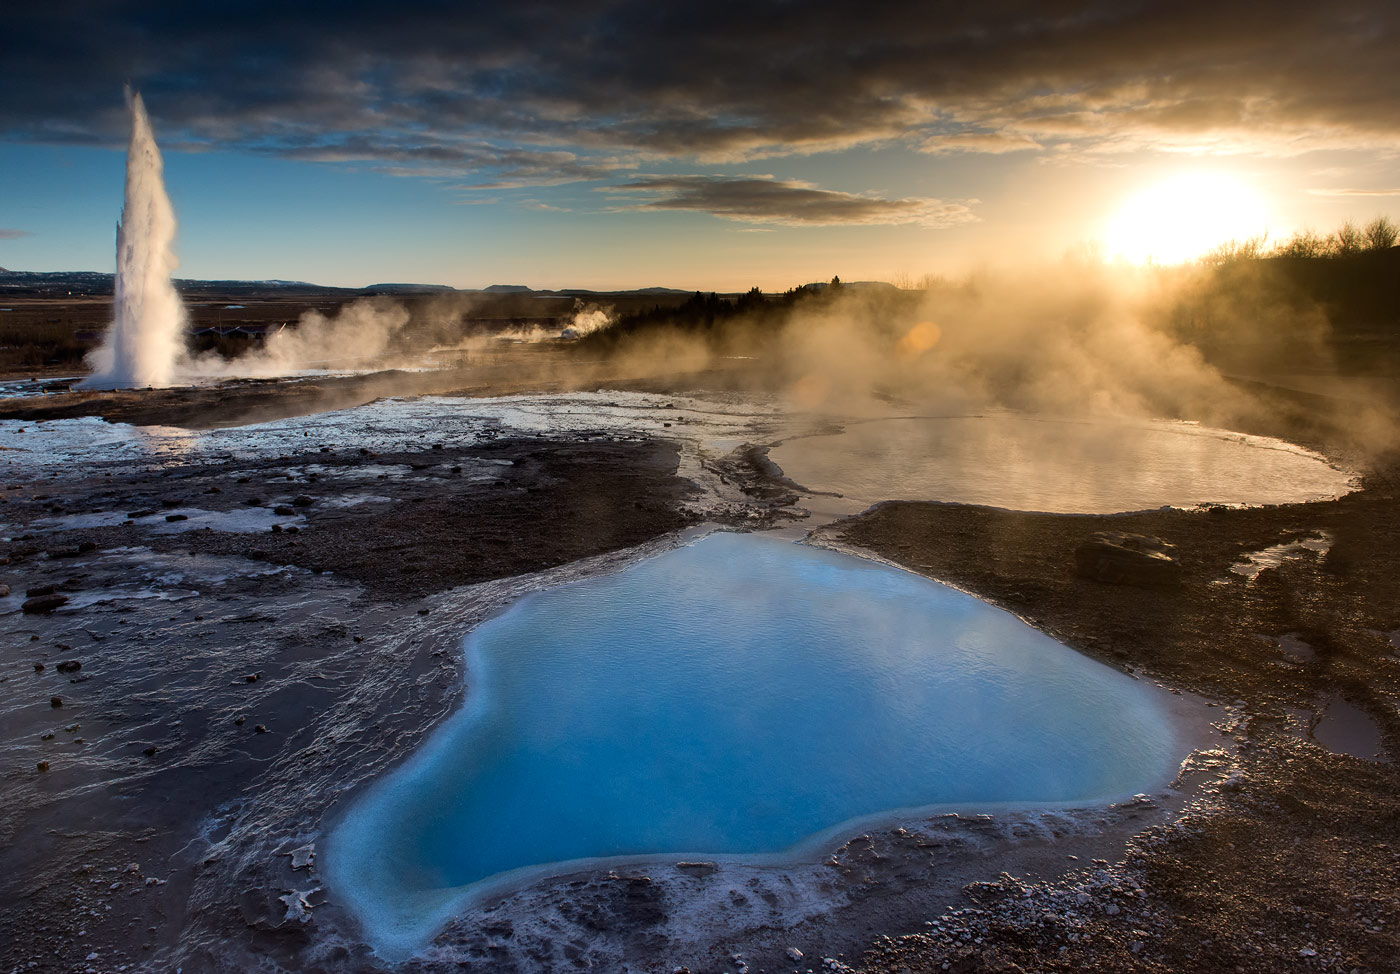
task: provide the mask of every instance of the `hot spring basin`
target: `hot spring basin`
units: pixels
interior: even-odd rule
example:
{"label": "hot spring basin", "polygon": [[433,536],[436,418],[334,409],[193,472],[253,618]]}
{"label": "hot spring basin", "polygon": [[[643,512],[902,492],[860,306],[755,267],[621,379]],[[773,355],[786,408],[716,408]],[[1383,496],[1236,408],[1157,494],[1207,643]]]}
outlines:
{"label": "hot spring basin", "polygon": [[464,707],[403,765],[363,794],[330,834],[322,861],[332,891],[359,916],[379,953],[399,956],[423,944],[447,918],[480,896],[597,859],[625,856],[756,860],[815,853],[841,833],[923,807],[1093,802],[1152,789],[1173,777],[1182,754],[1163,692],[1074,652],[999,609],[922,577],[857,558],[754,535],[717,534],[622,571],[528,596],[475,630],[467,641],[469,688]]}
{"label": "hot spring basin", "polygon": [[1351,476],[1330,466],[1323,457],[1285,441],[1169,421],[1070,421],[1006,414],[979,416],[901,418],[851,423],[843,433],[790,439],[770,451],[770,458],[794,481],[810,489],[835,492],[868,505],[882,500],[928,500],[976,504],[1018,510],[1069,513],[1110,513],[1206,503],[1245,504],[1284,504],[1334,498],[1355,489]]}

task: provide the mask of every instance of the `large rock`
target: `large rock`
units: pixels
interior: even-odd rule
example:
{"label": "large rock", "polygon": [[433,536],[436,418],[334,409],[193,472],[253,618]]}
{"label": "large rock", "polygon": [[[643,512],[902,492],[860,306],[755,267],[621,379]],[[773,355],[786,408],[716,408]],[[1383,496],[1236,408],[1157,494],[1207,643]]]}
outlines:
{"label": "large rock", "polygon": [[1110,584],[1127,585],[1149,588],[1171,587],[1180,584],[1182,571],[1173,546],[1156,537],[1119,532],[1098,532],[1075,550],[1076,573],[1081,577]]}

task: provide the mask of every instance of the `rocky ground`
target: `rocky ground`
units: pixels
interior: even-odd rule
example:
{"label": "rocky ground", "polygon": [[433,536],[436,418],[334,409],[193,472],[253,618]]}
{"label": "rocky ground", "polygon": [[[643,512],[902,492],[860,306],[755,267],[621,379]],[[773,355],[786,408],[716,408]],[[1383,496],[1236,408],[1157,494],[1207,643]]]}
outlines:
{"label": "rocky ground", "polygon": [[[0,494],[3,633],[0,646],[0,970],[385,971],[317,875],[317,842],[344,799],[412,751],[462,697],[461,634],[524,592],[623,564],[677,542],[693,524],[792,528],[803,500],[752,445],[707,454],[660,415],[647,436],[601,431],[354,449],[313,440],[275,456],[98,462],[73,475],[20,479]],[[893,971],[990,970],[1395,970],[1400,952],[1400,779],[1394,763],[1345,754],[1357,735],[1331,735],[1338,714],[1359,714],[1385,755],[1400,755],[1400,574],[1395,571],[1400,515],[1393,464],[1374,460],[1364,490],[1335,502],[1253,510],[1161,511],[1111,517],[1032,515],[955,505],[893,503],[820,529],[815,541],[898,563],[996,602],[1087,654],[1204,698],[1221,729],[1170,790],[1108,809],[933,818],[854,838],[819,861],[778,868],[696,863],[582,874],[517,892],[453,923],[408,970]],[[323,395],[245,383],[223,404],[216,393],[78,394],[5,407],[2,419],[96,414],[216,427],[235,417],[291,415],[327,405]],[[1179,566],[1164,583],[1116,584],[1083,573],[1075,553],[1104,530],[1159,538]],[[1298,438],[1326,449],[1332,431],[1298,427]],[[344,404],[375,390],[332,384]],[[1283,545],[1276,558],[1253,564],[1245,556]]]}
{"label": "rocky ground", "polygon": [[[1057,882],[1033,886],[1009,877],[967,889],[966,906],[941,917],[930,932],[881,941],[859,965],[869,972],[1063,970],[1394,971],[1400,953],[1400,777],[1395,764],[1328,750],[1319,717],[1338,701],[1365,713],[1377,736],[1351,742],[1358,755],[1400,754],[1400,572],[1400,507],[1393,466],[1377,463],[1361,491],[1334,502],[1245,510],[1159,511],[1109,517],[1038,515],[952,505],[891,503],[824,531],[834,544],[866,550],[996,602],[1085,653],[1236,707],[1240,752],[1229,778],[1170,825],[1146,831],[1111,867],[1076,871]],[[1111,584],[1080,574],[1075,552],[1103,531],[1135,533],[1166,541],[1181,567],[1178,578],[1159,584]],[[1314,537],[1328,540],[1326,553],[1295,545],[1277,566],[1249,566],[1248,554]],[[1252,579],[1231,569],[1259,569]]]}

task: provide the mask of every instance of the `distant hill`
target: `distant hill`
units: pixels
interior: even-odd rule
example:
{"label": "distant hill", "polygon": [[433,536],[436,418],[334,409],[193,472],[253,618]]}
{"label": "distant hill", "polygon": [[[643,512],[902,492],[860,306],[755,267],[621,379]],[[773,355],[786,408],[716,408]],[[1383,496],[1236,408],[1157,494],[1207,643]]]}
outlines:
{"label": "distant hill", "polygon": [[416,284],[408,283],[379,283],[360,289],[365,294],[405,294],[409,295],[418,294],[453,293],[458,289],[445,285]]}

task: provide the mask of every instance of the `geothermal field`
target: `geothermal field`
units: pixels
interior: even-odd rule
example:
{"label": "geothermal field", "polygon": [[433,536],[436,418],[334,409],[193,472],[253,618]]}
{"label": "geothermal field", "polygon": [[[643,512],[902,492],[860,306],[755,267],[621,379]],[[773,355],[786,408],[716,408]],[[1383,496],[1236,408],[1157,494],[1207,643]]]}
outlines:
{"label": "geothermal field", "polygon": [[[124,190],[114,272],[0,272],[0,972],[631,972],[1397,971],[1400,955],[1400,255],[1388,218],[1312,254],[1233,244],[1201,260],[1129,262],[1085,254],[950,277],[801,283],[785,290],[474,288],[178,278],[176,207],[142,95],[128,91]],[[718,177],[654,177],[681,193],[713,192]]]}

